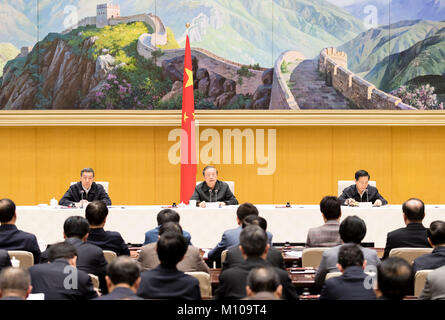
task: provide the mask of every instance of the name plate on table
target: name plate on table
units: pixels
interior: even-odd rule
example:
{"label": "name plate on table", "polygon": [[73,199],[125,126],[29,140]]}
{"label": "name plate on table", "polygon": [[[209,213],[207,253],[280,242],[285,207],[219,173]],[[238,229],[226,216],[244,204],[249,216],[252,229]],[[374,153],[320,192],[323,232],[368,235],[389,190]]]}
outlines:
{"label": "name plate on table", "polygon": [[359,207],[362,208],[371,208],[373,207],[372,202],[359,202]]}
{"label": "name plate on table", "polygon": [[217,202],[206,202],[206,208],[219,208],[221,207],[219,203]]}

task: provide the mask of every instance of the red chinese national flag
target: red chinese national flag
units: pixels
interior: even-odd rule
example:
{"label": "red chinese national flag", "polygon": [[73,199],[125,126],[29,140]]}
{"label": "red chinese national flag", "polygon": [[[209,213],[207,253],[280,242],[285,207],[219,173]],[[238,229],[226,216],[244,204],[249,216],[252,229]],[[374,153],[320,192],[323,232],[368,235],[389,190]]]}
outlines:
{"label": "red chinese national flag", "polygon": [[193,74],[191,54],[189,39],[188,34],[186,37],[186,43],[184,65],[183,87],[182,108],[182,124],[181,147],[180,151],[181,155],[181,180],[180,201],[187,204],[194,191],[196,183],[196,161],[195,138],[195,121],[194,104],[193,81]]}

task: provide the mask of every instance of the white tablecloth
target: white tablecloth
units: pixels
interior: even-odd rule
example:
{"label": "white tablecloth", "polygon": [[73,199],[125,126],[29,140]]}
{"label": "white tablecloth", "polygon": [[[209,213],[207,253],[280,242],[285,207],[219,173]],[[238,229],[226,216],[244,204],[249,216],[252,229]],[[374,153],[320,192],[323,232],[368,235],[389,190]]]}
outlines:
{"label": "white tablecloth", "polygon": [[[273,232],[273,242],[305,242],[308,229],[323,224],[323,220],[318,205],[294,205],[290,208],[278,208],[274,205],[257,205],[261,216],[268,221],[268,231]],[[215,246],[220,239],[224,230],[237,227],[236,218],[236,212],[237,206],[229,206],[221,208],[176,208],[180,216],[180,222],[183,229],[191,233],[193,245],[204,248]],[[38,240],[44,240],[48,243],[63,241],[63,223],[68,216],[77,215],[84,216],[84,209],[64,209],[48,207],[30,206],[17,206],[17,227],[22,230],[36,234]],[[144,243],[144,233],[157,225],[156,215],[163,208],[159,206],[111,206],[104,230],[119,231],[127,243]],[[378,208],[358,208],[342,207],[342,219],[347,216],[356,215],[365,220],[367,227],[367,233],[363,242],[374,242],[376,247],[384,247],[387,233],[397,228],[404,227],[401,205],[389,205]],[[427,205],[424,224],[427,228],[433,220],[445,220],[445,205]]]}

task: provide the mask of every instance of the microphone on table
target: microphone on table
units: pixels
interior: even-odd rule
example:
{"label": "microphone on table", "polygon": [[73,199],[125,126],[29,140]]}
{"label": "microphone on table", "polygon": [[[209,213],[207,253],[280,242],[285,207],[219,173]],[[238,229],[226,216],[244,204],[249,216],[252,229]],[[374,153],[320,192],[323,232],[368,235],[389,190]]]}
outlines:
{"label": "microphone on table", "polygon": [[80,194],[81,192],[81,204],[80,208],[83,208],[83,202],[82,202],[85,191],[83,190],[81,190]]}
{"label": "microphone on table", "polygon": [[209,189],[210,197],[209,202],[211,202],[212,196],[212,191],[213,190]]}
{"label": "microphone on table", "polygon": [[368,189],[365,189],[365,191],[367,195],[367,202],[369,202],[369,198]]}
{"label": "microphone on table", "polygon": [[218,201],[217,197],[218,189],[213,190],[215,191],[215,199],[216,197],[215,201],[217,202]]}

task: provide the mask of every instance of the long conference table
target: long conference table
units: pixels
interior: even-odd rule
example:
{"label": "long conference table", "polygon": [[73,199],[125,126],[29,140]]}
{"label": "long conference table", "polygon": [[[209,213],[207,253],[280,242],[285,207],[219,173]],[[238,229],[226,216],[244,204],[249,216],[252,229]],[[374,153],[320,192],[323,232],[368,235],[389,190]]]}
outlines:
{"label": "long conference table", "polygon": [[[257,205],[260,215],[266,219],[268,224],[267,230],[273,233],[273,242],[305,242],[307,234],[309,228],[324,224],[318,205],[293,205],[289,208],[272,205]],[[184,230],[190,232],[193,245],[202,248],[214,247],[220,240],[224,230],[237,227],[236,212],[238,206],[227,206],[220,208],[175,208],[180,215],[180,223]],[[63,223],[67,217],[75,215],[85,216],[85,209],[40,206],[20,206],[16,207],[17,217],[16,225],[20,229],[35,234],[38,240],[43,240],[49,244],[63,240]],[[166,207],[161,205],[143,206],[110,206],[105,228],[107,230],[120,232],[127,243],[140,244],[144,242],[144,233],[157,226],[156,216],[159,211]],[[362,218],[366,222],[367,232],[363,242],[374,242],[374,246],[381,248],[385,247],[387,233],[397,228],[405,227],[401,205],[386,205],[388,206],[366,208],[360,207],[342,207],[342,219],[347,216],[356,215]],[[424,224],[427,228],[431,222],[437,220],[445,220],[445,205],[426,205],[426,214]]]}

